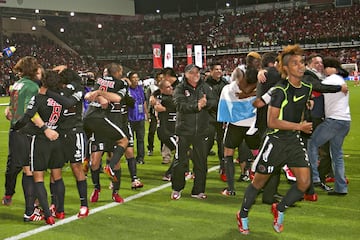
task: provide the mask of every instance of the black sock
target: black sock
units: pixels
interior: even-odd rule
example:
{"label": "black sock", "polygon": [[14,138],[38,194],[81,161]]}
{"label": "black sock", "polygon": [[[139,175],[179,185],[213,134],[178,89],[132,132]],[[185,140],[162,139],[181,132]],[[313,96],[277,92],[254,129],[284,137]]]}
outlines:
{"label": "black sock", "polygon": [[22,181],[22,185],[24,194],[25,204],[25,214],[29,216],[33,213],[34,209],[34,204],[36,196],[35,189],[35,185],[34,181],[33,176],[27,176],[25,175],[27,174],[23,173]]}
{"label": "black sock", "polygon": [[127,158],[128,167],[131,179],[133,180],[137,178],[137,162],[135,158],[129,158],[128,160]]}
{"label": "black sock", "polygon": [[88,206],[87,197],[87,181],[85,180],[81,180],[83,181],[77,181],[77,187],[80,199],[81,206],[86,206],[86,207]]}
{"label": "black sock", "polygon": [[240,213],[241,218],[246,218],[251,207],[255,201],[256,198],[259,191],[259,190],[254,187],[251,182],[247,188],[245,192],[241,208]]}
{"label": "black sock", "polygon": [[64,206],[65,190],[65,186],[62,178],[60,179],[55,181],[54,183],[55,193],[57,201],[56,208],[58,213],[59,212],[64,212]]}
{"label": "black sock", "polygon": [[49,211],[49,206],[47,198],[47,193],[45,187],[44,182],[39,182],[35,183],[36,194],[40,203],[41,206],[44,212],[45,218],[47,218],[51,216],[50,209]]}
{"label": "black sock", "polygon": [[117,182],[112,181],[114,182],[112,182],[113,184],[113,193],[118,192],[119,188],[120,190],[121,174],[121,169],[117,170],[114,170],[115,175],[118,180]]}
{"label": "black sock", "polygon": [[57,200],[56,199],[55,187],[53,182],[50,182],[50,188],[51,200],[51,204],[50,202],[51,206],[53,203],[56,207]]}
{"label": "black sock", "polygon": [[95,188],[99,190],[101,189],[100,182],[100,168],[96,170],[92,170],[91,168],[91,176],[94,187]]}
{"label": "black sock", "polygon": [[114,149],[112,159],[111,157],[110,162],[109,164],[112,170],[113,168],[113,171],[115,166],[120,160],[120,159],[124,153],[125,149],[121,146],[116,146]]}
{"label": "black sock", "polygon": [[234,191],[234,167],[233,156],[228,156],[224,157],[224,159],[225,169],[228,186],[228,190],[233,191]]}
{"label": "black sock", "polygon": [[277,208],[280,212],[284,212],[287,207],[291,206],[296,202],[303,198],[304,193],[297,188],[297,183],[293,184],[280,203],[279,203]]}

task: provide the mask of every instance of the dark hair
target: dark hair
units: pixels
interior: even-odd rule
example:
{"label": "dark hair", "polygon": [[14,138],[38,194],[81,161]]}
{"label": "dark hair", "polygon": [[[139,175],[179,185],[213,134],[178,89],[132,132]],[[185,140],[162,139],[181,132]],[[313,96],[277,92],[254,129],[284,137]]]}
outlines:
{"label": "dark hair", "polygon": [[245,73],[245,78],[247,83],[252,84],[257,82],[257,80],[258,70],[256,68],[252,67],[250,68],[248,68]]}
{"label": "dark hair", "polygon": [[324,68],[329,67],[337,68],[337,69],[341,68],[341,64],[339,60],[337,58],[331,57],[325,57],[323,60],[323,62]]}
{"label": "dark hair", "polygon": [[41,81],[44,87],[49,88],[47,89],[55,90],[59,89],[61,81],[60,75],[55,71],[51,70],[46,70],[45,73],[45,77],[43,77]]}
{"label": "dark hair", "polygon": [[174,69],[169,67],[167,67],[163,69],[162,72],[163,75],[167,75],[173,77],[177,77],[176,73]]}
{"label": "dark hair", "polygon": [[37,71],[39,67],[39,65],[35,57],[27,56],[22,58],[16,63],[16,64],[13,69],[15,73],[19,73],[21,77],[27,76],[28,77],[33,80],[37,79],[36,78]]}
{"label": "dark hair", "polygon": [[223,66],[218,62],[213,62],[215,63],[211,63],[210,68],[210,70],[214,70],[215,66]]}
{"label": "dark hair", "polygon": [[73,82],[81,83],[82,79],[81,78],[78,74],[78,73],[71,69],[68,69],[68,68],[62,71],[61,71],[59,75],[60,75],[61,81],[63,84],[67,84]]}
{"label": "dark hair", "polygon": [[319,57],[323,59],[323,56],[321,54],[315,53],[310,54],[307,58],[306,56],[306,64],[309,65],[312,61],[314,58]]}
{"label": "dark hair", "polygon": [[289,45],[285,47],[280,55],[279,60],[279,68],[281,75],[282,78],[286,78],[287,77],[287,73],[284,68],[284,66],[288,66],[289,61],[291,56],[302,56],[303,54],[303,49],[297,44],[295,45]]}
{"label": "dark hair", "polygon": [[138,76],[138,72],[132,71],[130,71],[127,75],[128,78],[130,79],[133,75],[137,74]]}
{"label": "dark hair", "polygon": [[263,68],[268,67],[269,63],[275,63],[276,59],[278,55],[274,52],[267,52],[262,55],[262,61],[261,59],[262,66]]}

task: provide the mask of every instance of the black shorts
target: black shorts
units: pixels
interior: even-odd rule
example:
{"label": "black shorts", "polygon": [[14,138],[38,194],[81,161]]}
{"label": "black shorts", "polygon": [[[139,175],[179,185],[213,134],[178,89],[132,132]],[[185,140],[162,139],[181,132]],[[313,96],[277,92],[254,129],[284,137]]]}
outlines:
{"label": "black shorts", "polygon": [[257,157],[255,160],[254,164],[256,164],[256,172],[264,174],[270,174],[276,169],[280,168],[286,164],[287,164],[289,168],[296,167],[309,167],[310,165],[307,153],[306,147],[299,135],[295,134],[294,135],[285,137],[281,136],[277,136],[271,135],[265,137],[264,141]]}
{"label": "black shorts", "polygon": [[249,129],[249,127],[237,126],[232,124],[228,124],[227,128],[225,129],[224,138],[224,147],[232,149],[235,149],[239,147],[241,143],[245,140],[246,143],[250,149],[258,149],[260,144],[260,139],[258,134],[257,133],[253,135],[246,135],[246,133]]}
{"label": "black shorts", "polygon": [[114,146],[115,142],[126,137],[127,137],[125,131],[118,126],[113,122],[107,118],[85,118],[84,123],[84,127],[87,133],[92,133],[90,140],[91,140],[91,146],[90,148],[91,152],[104,151],[112,151],[112,147],[109,146]]}
{"label": "black shorts", "polygon": [[62,148],[66,146],[61,145],[61,139],[54,140],[56,141],[51,141],[43,137],[32,136],[31,145],[30,163],[31,171],[44,171],[48,169],[55,169],[63,167],[65,162]]}
{"label": "black shorts", "polygon": [[65,162],[76,163],[82,163],[84,158],[85,158],[86,142],[85,132],[70,131],[62,137],[61,138],[61,143]]}
{"label": "black shorts", "polygon": [[12,165],[12,166],[16,167],[21,168],[24,166],[29,166],[30,164],[30,145],[31,137],[18,131],[13,131],[15,130],[10,129],[9,136],[9,152],[8,159],[9,157]]}

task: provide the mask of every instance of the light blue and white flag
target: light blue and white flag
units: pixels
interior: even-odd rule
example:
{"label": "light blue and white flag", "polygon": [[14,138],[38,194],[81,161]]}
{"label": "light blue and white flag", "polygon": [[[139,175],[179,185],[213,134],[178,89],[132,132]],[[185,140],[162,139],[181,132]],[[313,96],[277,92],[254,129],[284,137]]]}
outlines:
{"label": "light blue and white flag", "polygon": [[256,110],[252,104],[256,98],[255,96],[247,98],[241,99],[238,98],[237,93],[241,92],[235,80],[222,89],[218,106],[217,122],[222,122],[237,123],[234,125],[238,125],[245,126],[240,122],[248,123],[244,125],[247,125],[251,126],[254,121],[256,117]]}

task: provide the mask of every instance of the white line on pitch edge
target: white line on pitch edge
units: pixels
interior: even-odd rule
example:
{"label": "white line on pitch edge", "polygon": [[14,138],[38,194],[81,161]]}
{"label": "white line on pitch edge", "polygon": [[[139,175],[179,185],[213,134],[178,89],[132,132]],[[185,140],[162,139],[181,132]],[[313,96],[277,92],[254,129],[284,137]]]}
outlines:
{"label": "white line on pitch edge", "polygon": [[[72,216],[55,222],[57,223],[53,225],[48,225],[37,228],[5,239],[3,240],[16,240],[25,238],[39,233],[68,223],[74,221],[79,220],[79,219],[76,214]],[[167,183],[148,190],[128,197],[124,199],[124,203],[134,200],[153,193],[168,187],[171,186],[171,183]],[[94,214],[101,211],[114,207],[123,205],[115,202],[113,202],[90,210],[89,216],[90,215]],[[216,170],[219,169],[219,166],[215,166],[209,169],[208,168],[208,172],[211,172]]]}

